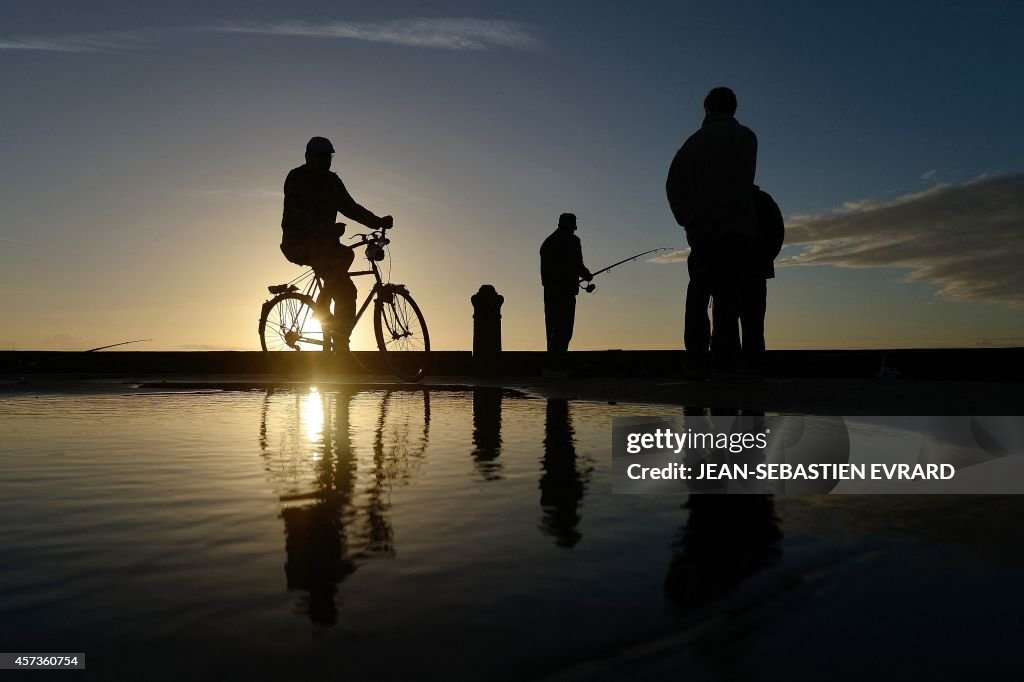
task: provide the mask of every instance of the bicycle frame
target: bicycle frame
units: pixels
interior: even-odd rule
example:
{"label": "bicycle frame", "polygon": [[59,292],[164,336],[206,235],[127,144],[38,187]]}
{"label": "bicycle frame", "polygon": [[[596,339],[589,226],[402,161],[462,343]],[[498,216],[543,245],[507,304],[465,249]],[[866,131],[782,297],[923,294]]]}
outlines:
{"label": "bicycle frame", "polygon": [[[358,308],[353,320],[352,329],[354,329],[374,298],[388,286],[383,283],[376,261],[368,260],[371,269],[356,271],[349,271],[348,276],[353,277],[374,275],[375,281],[362,304]],[[311,268],[297,278],[292,282],[298,282],[312,275],[309,282],[302,292],[317,304],[323,288],[321,278]],[[323,346],[324,341],[303,337],[299,340],[305,343]],[[377,240],[365,238],[350,248],[355,249],[376,241]],[[303,318],[300,322],[300,328],[304,328],[308,318]]]}
{"label": "bicycle frame", "polygon": [[[329,353],[340,348],[347,350],[351,333],[373,303],[373,335],[382,358],[394,374],[404,381],[419,381],[428,370],[430,345],[426,322],[420,309],[405,285],[390,282],[390,262],[386,281],[382,276],[381,263],[390,256],[386,248],[390,241],[385,234],[391,226],[387,224],[368,233],[354,235],[349,239],[359,241],[347,244],[352,251],[364,246],[367,263],[361,270],[351,270],[345,273],[348,278],[372,276],[373,282],[357,310],[357,293],[343,283],[345,315],[341,329],[329,323],[314,324],[320,310],[324,310],[326,319],[338,324],[324,309],[328,308],[329,299],[324,299],[324,279],[313,269],[304,269],[299,276],[284,284],[271,285],[266,288],[274,296],[264,302],[259,322],[260,343],[264,351],[302,350],[318,346]],[[353,264],[347,254],[341,254],[342,264]]]}
{"label": "bicycle frame", "polygon": [[353,321],[353,330],[359,321],[373,299],[384,287],[377,265],[375,261],[369,261],[371,266],[369,270],[359,271],[351,271],[347,274],[351,277],[374,275],[375,281],[362,305],[358,308]]}

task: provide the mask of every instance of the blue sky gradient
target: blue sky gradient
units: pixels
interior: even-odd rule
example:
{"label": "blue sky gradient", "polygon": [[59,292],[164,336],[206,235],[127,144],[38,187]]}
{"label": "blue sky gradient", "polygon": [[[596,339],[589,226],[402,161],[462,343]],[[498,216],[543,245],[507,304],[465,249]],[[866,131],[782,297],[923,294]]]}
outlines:
{"label": "blue sky gradient", "polygon": [[[738,118],[759,135],[758,181],[810,239],[821,239],[819,226],[846,203],[906,201],[924,213],[934,188],[967,186],[957,200],[970,209],[948,226],[945,214],[910,222],[924,234],[941,222],[949,247],[1024,233],[1021,200],[979,200],[968,183],[982,176],[1008,178],[1012,188],[1024,172],[1022,58],[1018,37],[1024,11],[1019,3],[658,3],[510,2],[504,3],[186,2],[154,7],[125,2],[0,3],[0,82],[6,95],[1,137],[0,312],[0,347],[85,347],[131,338],[154,337],[152,348],[258,348],[254,321],[268,285],[298,272],[278,252],[281,184],[311,135],[327,135],[338,150],[334,166],[364,206],[396,217],[393,278],[406,282],[424,307],[437,348],[469,348],[471,339],[470,294],[490,282],[505,296],[505,347],[544,347],[537,249],[563,210],[578,213],[586,261],[593,269],[645,248],[686,244],[664,198],[664,175],[677,146],[701,124],[703,95],[714,85],[727,84],[739,94]],[[1006,252],[981,255],[961,278],[1001,278],[1002,297],[950,299],[933,280],[905,281],[912,267],[842,261],[781,267],[770,287],[767,332],[769,347],[843,347],[1019,345],[1024,341],[1024,292],[1005,266]],[[598,279],[599,292],[580,302],[574,348],[681,348],[684,264],[631,264]],[[368,323],[356,333],[356,347],[371,347]],[[921,259],[945,258],[933,238]],[[866,209],[854,207],[849,229],[859,229]],[[808,246],[794,243],[782,255],[792,257]]]}

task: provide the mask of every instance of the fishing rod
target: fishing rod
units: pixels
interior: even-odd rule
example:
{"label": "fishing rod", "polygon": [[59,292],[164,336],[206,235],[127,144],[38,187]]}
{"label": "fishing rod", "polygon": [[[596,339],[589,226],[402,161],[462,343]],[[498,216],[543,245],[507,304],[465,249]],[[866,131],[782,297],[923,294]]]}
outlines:
{"label": "fishing rod", "polygon": [[[665,250],[672,250],[671,247],[661,247],[640,253],[624,259],[613,264],[605,267],[595,272],[591,273],[592,278],[625,263],[632,261],[640,257]],[[586,280],[580,279],[579,286],[588,293],[593,293],[596,289],[596,285],[591,283],[584,287],[582,283]]]}
{"label": "fishing rod", "polygon": [[138,339],[140,340],[127,341],[103,346],[89,349],[81,352],[89,353],[114,347],[136,343],[153,341],[151,339]]}
{"label": "fishing rod", "polygon": [[[44,359],[29,363],[26,365],[20,365],[4,368],[0,368],[0,373],[6,373],[15,370],[31,368],[35,368],[49,363],[62,357],[59,353],[54,353],[54,357]],[[152,339],[140,339],[136,340],[128,341],[92,348],[82,351],[76,351],[83,353],[90,353],[114,347],[136,343],[152,341]]]}

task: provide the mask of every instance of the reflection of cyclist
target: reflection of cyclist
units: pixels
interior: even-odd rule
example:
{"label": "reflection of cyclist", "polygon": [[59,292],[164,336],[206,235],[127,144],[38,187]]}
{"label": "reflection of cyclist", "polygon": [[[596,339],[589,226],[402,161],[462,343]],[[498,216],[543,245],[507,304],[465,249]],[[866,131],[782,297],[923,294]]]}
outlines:
{"label": "reflection of cyclist", "polygon": [[[352,249],[339,243],[338,239],[344,232],[344,225],[336,222],[337,212],[372,229],[391,227],[393,219],[389,216],[379,217],[356,202],[351,196],[339,176],[330,170],[334,149],[328,138],[312,137],[306,147],[305,164],[290,171],[284,183],[283,235],[280,248],[288,260],[297,264],[311,266],[324,283],[323,290],[317,303],[317,315],[334,333],[336,350],[347,350],[356,310],[356,289],[347,271],[355,258]],[[332,299],[335,304],[334,315],[329,314]]]}

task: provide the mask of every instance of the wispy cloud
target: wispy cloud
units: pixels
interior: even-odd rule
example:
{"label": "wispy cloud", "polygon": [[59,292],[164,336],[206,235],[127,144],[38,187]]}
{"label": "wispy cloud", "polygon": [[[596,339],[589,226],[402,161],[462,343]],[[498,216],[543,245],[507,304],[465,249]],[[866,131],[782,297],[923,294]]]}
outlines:
{"label": "wispy cloud", "polygon": [[221,32],[303,37],[349,39],[416,47],[436,48],[454,50],[485,50],[494,48],[532,49],[540,46],[540,42],[525,25],[516,22],[470,18],[448,18],[426,19],[419,18],[376,23],[354,22],[339,22],[317,23],[294,21],[267,24],[231,23],[207,29]]}
{"label": "wispy cloud", "polygon": [[1019,347],[1024,346],[1024,336],[1015,336],[1011,337],[1003,337],[983,338],[979,339],[975,342],[975,346],[984,347]]}
{"label": "wispy cloud", "polygon": [[88,347],[87,343],[88,339],[77,334],[64,332],[61,332],[43,339],[34,344],[34,348],[52,350],[78,350]]}
{"label": "wispy cloud", "polygon": [[[885,201],[867,200],[848,202],[829,213],[791,216],[787,221],[785,246],[803,247],[796,253],[777,262],[781,266],[824,265],[855,268],[892,267],[909,269],[907,282],[928,281],[940,286],[939,296],[954,301],[986,301],[1024,309],[1024,224],[1024,174],[984,176],[962,184],[940,184],[926,190]],[[685,261],[690,249],[682,249],[652,258],[649,262],[669,264]]]}
{"label": "wispy cloud", "polygon": [[128,49],[138,47],[146,42],[147,37],[144,33],[126,32],[82,34],[70,34],[44,37],[28,36],[0,38],[0,50],[39,51],[78,53],[85,52],[93,52],[118,49]]}
{"label": "wispy cloud", "polygon": [[664,264],[669,264],[681,262],[685,262],[690,252],[688,248],[680,250],[677,250],[661,255],[653,257],[646,262]]}
{"label": "wispy cloud", "polygon": [[874,267],[897,267],[911,270],[906,281],[928,281],[938,285],[940,297],[957,301],[987,301],[1024,309],[1024,179],[1024,174],[980,177],[964,184],[941,184],[924,191],[881,202],[868,200],[848,203],[828,214],[794,216],[787,223],[786,245],[804,245],[803,251],[780,261],[780,265],[828,265],[857,268]]}
{"label": "wispy cloud", "polygon": [[937,169],[930,169],[922,174],[921,177],[922,180],[929,181],[935,179],[937,173]]}
{"label": "wispy cloud", "polygon": [[499,48],[527,50],[541,47],[541,42],[528,26],[517,22],[472,18],[412,18],[383,22],[313,22],[291,21],[268,23],[231,22],[215,26],[207,26],[92,33],[87,34],[29,35],[0,37],[0,51],[32,51],[74,53],[98,52],[138,48],[153,43],[160,37],[166,38],[197,33],[223,33],[320,38],[350,39],[404,46],[477,51]]}

